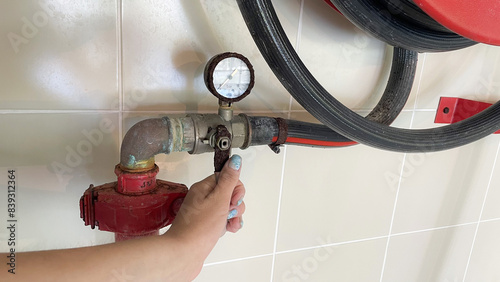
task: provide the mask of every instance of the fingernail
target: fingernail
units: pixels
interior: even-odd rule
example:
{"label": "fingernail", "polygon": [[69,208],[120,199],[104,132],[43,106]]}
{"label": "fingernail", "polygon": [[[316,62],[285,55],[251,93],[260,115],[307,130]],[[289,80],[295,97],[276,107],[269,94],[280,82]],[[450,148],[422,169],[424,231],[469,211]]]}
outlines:
{"label": "fingernail", "polygon": [[234,209],[230,211],[227,218],[228,220],[234,218],[237,214],[238,213],[236,209]]}
{"label": "fingernail", "polygon": [[240,226],[241,224],[240,229],[243,228],[244,222],[241,218],[240,224]]}
{"label": "fingernail", "polygon": [[243,198],[242,198],[237,202],[237,206],[240,206],[243,201]]}
{"label": "fingernail", "polygon": [[229,167],[233,169],[234,170],[239,170],[241,166],[242,159],[238,154],[237,156],[236,154],[232,156],[229,163]]}

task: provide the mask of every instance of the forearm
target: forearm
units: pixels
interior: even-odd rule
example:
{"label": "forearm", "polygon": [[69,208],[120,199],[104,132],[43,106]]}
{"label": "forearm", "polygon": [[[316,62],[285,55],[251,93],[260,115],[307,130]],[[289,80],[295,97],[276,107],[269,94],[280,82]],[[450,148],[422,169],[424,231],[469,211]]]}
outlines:
{"label": "forearm", "polygon": [[164,235],[144,238],[111,244],[83,248],[23,253],[17,253],[17,261],[16,274],[8,273],[4,262],[0,276],[2,281],[130,281],[189,281],[195,278],[201,269],[204,257],[198,254],[192,244]]}
{"label": "forearm", "polygon": [[0,259],[0,281],[111,281],[192,281],[200,272],[204,261],[219,239],[226,231],[235,232],[242,227],[242,215],[246,209],[243,200],[245,189],[239,178],[241,165],[241,157],[234,155],[226,164],[220,174],[217,183],[214,174],[191,187],[172,225],[167,233],[161,236],[154,236],[111,244],[84,248],[37,252],[21,253],[16,254],[16,274],[8,273],[7,254],[0,254],[4,259]]}

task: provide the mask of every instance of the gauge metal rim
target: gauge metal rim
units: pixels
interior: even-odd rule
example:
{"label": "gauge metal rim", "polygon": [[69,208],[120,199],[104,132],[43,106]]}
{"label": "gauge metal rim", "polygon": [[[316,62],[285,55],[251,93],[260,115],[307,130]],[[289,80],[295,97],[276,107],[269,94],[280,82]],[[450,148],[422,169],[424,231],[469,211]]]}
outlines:
{"label": "gauge metal rim", "polygon": [[[232,52],[226,52],[213,56],[207,63],[204,72],[204,81],[206,86],[210,92],[220,100],[224,102],[231,103],[237,102],[249,95],[255,83],[255,77],[253,65],[250,62],[246,57],[238,53]],[[243,61],[247,66],[250,72],[250,82],[247,88],[243,94],[238,97],[234,98],[229,98],[225,97],[218,93],[214,85],[213,80],[214,80],[213,75],[215,69],[218,64],[223,60],[232,57],[238,58]]]}

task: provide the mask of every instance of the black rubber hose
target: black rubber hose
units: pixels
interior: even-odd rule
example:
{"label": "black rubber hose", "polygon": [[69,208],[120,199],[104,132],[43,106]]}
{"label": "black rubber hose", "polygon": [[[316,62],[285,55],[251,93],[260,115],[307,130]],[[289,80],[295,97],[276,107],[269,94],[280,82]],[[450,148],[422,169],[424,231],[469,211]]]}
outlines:
{"label": "black rubber hose", "polygon": [[[416,71],[418,59],[418,52],[395,47],[393,55],[391,70],[386,88],[379,102],[374,108],[365,118],[380,123],[390,125],[397,117],[404,107],[411,91]],[[324,125],[291,120],[287,120],[288,128],[288,144],[295,144],[314,145],[309,143],[298,143],[293,140],[299,139],[302,141],[311,140],[322,141],[321,147],[341,147],[354,145],[356,143]]]}
{"label": "black rubber hose", "polygon": [[[478,43],[463,37],[453,32],[444,30],[439,30],[435,25],[431,27],[431,21],[421,20],[424,18],[415,11],[406,1],[399,1],[397,6],[393,4],[388,6],[387,0],[330,0],[341,13],[355,25],[375,37],[391,45],[421,52],[435,52],[450,51],[465,48]],[[421,23],[416,25],[414,20],[407,20],[412,17]],[[414,8],[419,8],[414,5]]]}
{"label": "black rubber hose", "polygon": [[[379,123],[390,124],[395,120],[404,107],[410,94],[415,76],[418,59],[418,53],[400,48],[394,48],[390,74],[385,91],[378,103],[366,118]],[[357,144],[327,127],[320,124],[308,123],[291,120],[287,120],[288,128],[288,137],[292,140],[298,139],[303,140],[312,140],[323,141],[337,144],[330,144],[329,147],[340,147],[353,145]],[[276,121],[272,118],[258,117],[249,117],[251,130],[252,134],[250,144],[255,145],[271,144],[278,133]],[[290,141],[286,143],[295,143]]]}
{"label": "black rubber hose", "polygon": [[416,72],[418,60],[418,54],[417,52],[395,47],[393,53],[392,62],[390,74],[386,88],[381,98],[378,103],[370,113],[365,117],[368,119],[380,123],[390,125],[398,116],[406,103],[411,92]]}
{"label": "black rubber hose", "polygon": [[[287,134],[286,144],[325,147],[342,147],[356,145],[357,143],[339,134],[327,127],[321,124],[312,123],[294,120],[285,120],[288,127]],[[266,145],[271,145],[276,141],[279,134],[279,127],[276,119],[271,117],[257,116],[248,116],[249,123],[251,132],[249,146]]]}
{"label": "black rubber hose", "polygon": [[430,29],[435,31],[446,32],[451,33],[451,31],[436,21],[428,15],[410,0],[378,0],[386,9],[392,16],[399,18],[399,20],[407,22],[425,29]]}
{"label": "black rubber hose", "polygon": [[318,147],[344,147],[357,144],[357,143],[321,124],[317,124],[294,120],[287,120],[288,130],[288,134],[286,144],[311,146]]}
{"label": "black rubber hose", "polygon": [[382,149],[403,152],[423,152],[444,150],[464,145],[487,136],[500,128],[500,103],[497,103],[476,115],[460,122],[438,128],[414,130],[395,128],[365,119],[347,108],[333,97],[318,83],[299,58],[281,26],[270,0],[237,0],[238,5],[250,32],[261,53],[281,83],[302,106],[321,122],[333,130],[351,139],[360,143]]}

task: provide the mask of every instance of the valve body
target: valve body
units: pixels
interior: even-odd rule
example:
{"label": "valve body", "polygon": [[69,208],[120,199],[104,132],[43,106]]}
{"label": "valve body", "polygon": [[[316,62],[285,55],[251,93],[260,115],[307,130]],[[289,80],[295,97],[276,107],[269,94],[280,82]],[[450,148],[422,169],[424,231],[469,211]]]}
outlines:
{"label": "valve body", "polygon": [[97,186],[90,185],[80,200],[80,216],[93,230],[97,225],[99,230],[115,232],[115,240],[120,241],[140,237],[159,234],[159,229],[172,223],[188,190],[185,185],[156,179],[159,167],[155,165],[153,169],[141,172],[129,172],[116,165],[115,171],[118,181]]}

